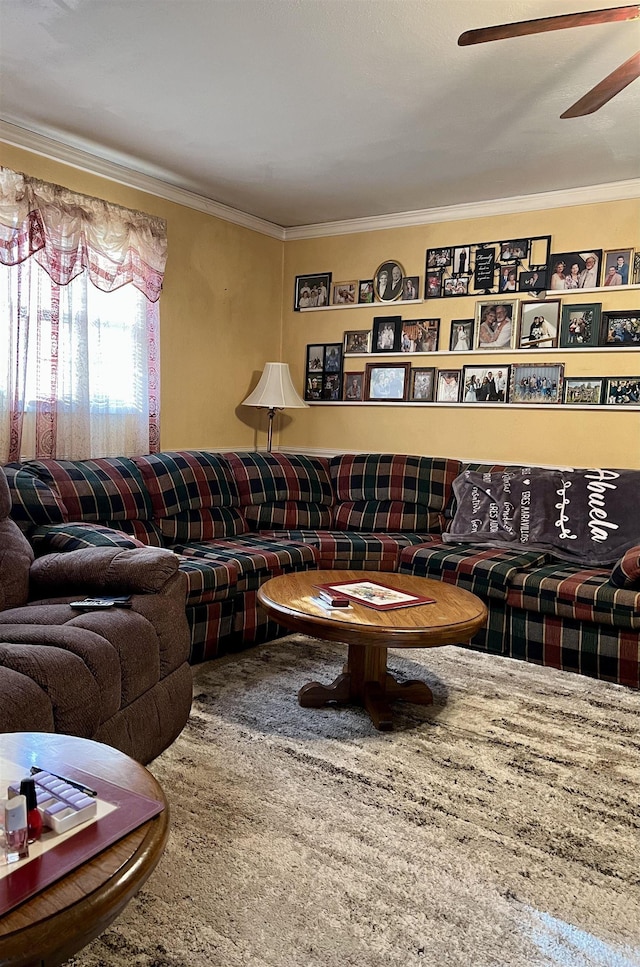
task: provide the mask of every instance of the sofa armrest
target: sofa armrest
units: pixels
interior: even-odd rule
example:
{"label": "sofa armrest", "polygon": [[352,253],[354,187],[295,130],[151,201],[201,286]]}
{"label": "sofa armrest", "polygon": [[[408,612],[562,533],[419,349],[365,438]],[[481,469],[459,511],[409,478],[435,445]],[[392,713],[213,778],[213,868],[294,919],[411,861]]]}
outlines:
{"label": "sofa armrest", "polygon": [[616,587],[632,590],[640,590],[640,545],[635,545],[626,551],[613,567],[609,580]]}
{"label": "sofa armrest", "polygon": [[179,562],[177,556],[171,551],[153,547],[126,549],[110,547],[96,547],[67,552],[49,554],[35,560],[30,569],[30,598],[38,598],[77,594],[117,594],[154,593],[159,591],[178,570]]}

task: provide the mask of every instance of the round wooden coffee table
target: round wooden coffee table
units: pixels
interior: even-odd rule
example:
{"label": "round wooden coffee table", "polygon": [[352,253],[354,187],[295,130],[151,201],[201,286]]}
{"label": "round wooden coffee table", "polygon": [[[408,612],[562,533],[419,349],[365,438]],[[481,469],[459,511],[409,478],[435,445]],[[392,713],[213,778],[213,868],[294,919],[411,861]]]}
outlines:
{"label": "round wooden coffee table", "polygon": [[[269,616],[288,629],[323,639],[348,643],[348,658],[341,675],[329,686],[313,681],[299,689],[298,698],[300,706],[318,708],[330,703],[361,705],[366,709],[377,729],[388,730],[393,728],[390,701],[401,700],[419,704],[432,704],[433,695],[426,683],[419,680],[399,682],[387,671],[387,648],[422,648],[467,643],[487,621],[487,609],[480,599],[466,590],[436,580],[384,572],[327,570],[301,572],[279,576],[266,582],[258,591],[258,600]],[[434,603],[382,611],[352,602],[351,608],[328,610],[317,599],[317,585],[369,580],[410,594],[433,598]]]}
{"label": "round wooden coffee table", "polygon": [[33,763],[64,776],[62,769],[70,763],[81,771],[162,803],[164,807],[162,811],[43,890],[7,912],[0,920],[0,967],[54,967],[64,962],[107,928],[147,879],[161,858],[168,837],[169,811],[162,789],[151,773],[134,760],[106,745],[85,739],[49,733],[12,733],[0,735],[0,757],[27,768]]}

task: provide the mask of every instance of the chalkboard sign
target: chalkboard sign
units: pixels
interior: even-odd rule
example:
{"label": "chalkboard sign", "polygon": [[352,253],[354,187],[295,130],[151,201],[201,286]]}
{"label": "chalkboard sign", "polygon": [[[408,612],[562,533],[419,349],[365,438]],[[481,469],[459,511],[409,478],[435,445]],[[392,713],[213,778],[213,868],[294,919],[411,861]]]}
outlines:
{"label": "chalkboard sign", "polygon": [[490,290],[494,284],[495,262],[495,249],[491,248],[478,248],[475,253],[474,282],[474,288],[478,290]]}

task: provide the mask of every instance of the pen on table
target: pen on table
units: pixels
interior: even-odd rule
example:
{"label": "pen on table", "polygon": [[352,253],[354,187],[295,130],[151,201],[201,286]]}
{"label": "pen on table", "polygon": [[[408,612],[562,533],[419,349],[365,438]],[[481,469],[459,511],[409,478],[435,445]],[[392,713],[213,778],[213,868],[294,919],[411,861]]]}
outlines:
{"label": "pen on table", "polygon": [[77,789],[86,795],[92,797],[97,797],[98,792],[88,787],[83,784],[69,778],[63,777],[37,766],[32,766],[30,770],[31,774],[34,775],[40,772],[45,772],[49,775],[53,776],[58,779]]}

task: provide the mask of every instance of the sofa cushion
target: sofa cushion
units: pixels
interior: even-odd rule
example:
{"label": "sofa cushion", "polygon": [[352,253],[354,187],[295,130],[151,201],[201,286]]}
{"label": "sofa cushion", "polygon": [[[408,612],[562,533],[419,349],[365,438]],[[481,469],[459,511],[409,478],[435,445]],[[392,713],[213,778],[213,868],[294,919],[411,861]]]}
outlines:
{"label": "sofa cushion", "polygon": [[640,590],[640,545],[636,545],[631,548],[617,561],[612,570],[609,578],[611,583],[616,587],[624,588],[632,590]]}
{"label": "sofa cushion", "polygon": [[429,511],[425,505],[397,500],[360,500],[356,501],[342,501],[336,505],[333,527],[338,530],[373,532],[398,531],[417,532],[442,532],[443,519],[439,513]]}
{"label": "sofa cushion", "polygon": [[8,464],[3,467],[11,497],[11,516],[22,530],[28,533],[34,525],[62,523],[69,519],[67,510],[60,496],[46,483],[16,464]]}
{"label": "sofa cushion", "polygon": [[498,549],[479,546],[453,545],[434,541],[428,545],[408,548],[401,552],[399,572],[437,579],[457,585],[477,594],[500,600],[506,600],[510,585],[522,569],[536,568],[548,561],[548,556],[543,552],[530,552],[518,549]]}
{"label": "sofa cushion", "polygon": [[511,583],[506,602],[512,607],[580,621],[612,625],[622,628],[640,629],[640,592],[613,587],[609,579],[610,569],[586,568],[570,563],[560,565],[556,562],[517,574]]}
{"label": "sofa cushion", "polygon": [[199,450],[180,450],[162,452],[135,458],[149,493],[153,508],[153,516],[158,519],[170,517],[183,511],[215,507],[230,507],[239,505],[238,490],[227,462],[221,454]]}
{"label": "sofa cushion", "polygon": [[334,500],[328,461],[324,458],[276,453],[230,452],[225,454],[237,483],[241,505],[265,504],[270,502],[293,501],[331,506]]}
{"label": "sofa cushion", "polygon": [[241,510],[235,507],[209,507],[183,511],[170,517],[157,519],[157,524],[163,537],[168,544],[179,543],[192,540],[200,541],[226,537],[233,537],[247,532],[248,528],[247,523]]}
{"label": "sofa cushion", "polygon": [[261,536],[279,540],[288,540],[312,546],[316,549],[319,568],[333,568],[378,569],[388,571],[395,570],[398,565],[401,550],[416,544],[421,545],[432,539],[431,535],[424,533],[382,533],[376,534],[321,530],[271,530],[263,532]]}
{"label": "sofa cushion", "polygon": [[270,501],[260,504],[251,504],[243,508],[247,520],[255,531],[274,528],[295,529],[305,528],[309,529],[330,528],[332,524],[332,507],[317,502],[305,501],[285,500],[281,501]]}
{"label": "sofa cushion", "polygon": [[496,547],[524,547],[546,550],[558,558],[592,566],[613,565],[627,549],[640,542],[640,514],[636,511],[640,491],[640,471],[601,469],[569,470],[552,470],[535,468],[507,468],[497,473],[481,473],[467,470],[453,482],[458,507],[448,532],[442,537],[445,542],[487,544]]}
{"label": "sofa cushion", "polygon": [[30,568],[34,557],[33,549],[15,522],[9,518],[0,519],[0,611],[24,605],[28,601]]}
{"label": "sofa cushion", "polygon": [[365,453],[361,454],[342,454],[331,459],[331,475],[338,502],[347,501],[399,501],[411,505],[418,504],[435,513],[442,512],[450,497],[453,480],[460,473],[461,465],[457,460],[406,455]]}
{"label": "sofa cushion", "polygon": [[30,540],[35,550],[38,555],[59,551],[70,551],[88,547],[105,546],[130,548],[146,546],[143,543],[119,530],[114,529],[95,523],[79,522],[38,527],[30,534]]}
{"label": "sofa cushion", "polygon": [[285,573],[316,567],[316,553],[313,547],[283,540],[272,540],[261,536],[251,536],[175,545],[174,551],[184,559],[194,559],[215,564],[231,564],[238,571],[237,591],[253,590],[270,577]]}
{"label": "sofa cushion", "polygon": [[54,490],[59,496],[67,511],[67,520],[80,521],[104,521],[134,519],[149,519],[152,515],[151,503],[140,472],[133,460],[126,458],[101,458],[81,461],[53,460],[35,460],[26,462],[23,466]]}
{"label": "sofa cushion", "polygon": [[233,596],[237,592],[238,569],[234,562],[227,560],[222,560],[213,556],[186,554],[176,553],[179,564],[179,570],[186,575],[188,583],[187,605],[199,605],[214,601],[223,600]]}

